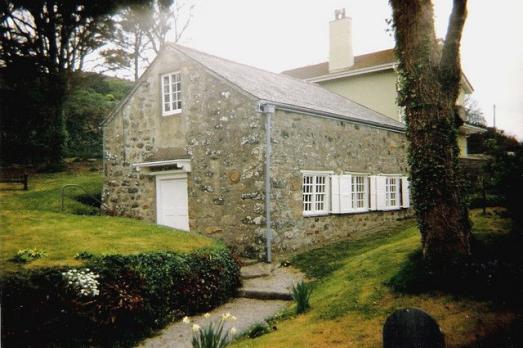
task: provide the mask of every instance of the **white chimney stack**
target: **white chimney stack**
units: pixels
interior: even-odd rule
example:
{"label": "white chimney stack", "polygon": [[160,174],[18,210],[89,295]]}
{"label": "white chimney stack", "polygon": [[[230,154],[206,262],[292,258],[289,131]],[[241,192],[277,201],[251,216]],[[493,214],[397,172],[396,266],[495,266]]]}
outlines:
{"label": "white chimney stack", "polygon": [[335,19],[329,23],[329,39],[330,43],[329,52],[329,72],[333,72],[345,69],[351,67],[354,63],[354,57],[352,47],[352,20],[350,17],[346,17],[345,13],[345,9],[337,9],[335,12]]}

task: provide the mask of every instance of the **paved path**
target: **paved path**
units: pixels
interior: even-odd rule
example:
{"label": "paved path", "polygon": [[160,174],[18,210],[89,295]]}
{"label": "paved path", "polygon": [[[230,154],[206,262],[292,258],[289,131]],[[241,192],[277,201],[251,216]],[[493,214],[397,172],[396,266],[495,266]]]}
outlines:
{"label": "paved path", "polygon": [[[272,264],[257,263],[242,267],[243,286],[239,291],[239,297],[213,310],[209,318],[205,318],[203,314],[191,318],[191,323],[195,323],[203,327],[211,321],[220,319],[222,314],[229,312],[238,319],[235,321],[226,321],[225,330],[235,326],[238,335],[257,323],[261,323],[279,312],[289,304],[290,296],[290,290],[294,284],[304,278],[303,274],[291,267],[278,267]],[[180,320],[163,329],[157,336],[146,339],[137,346],[140,348],[191,348],[192,325],[185,324]]]}
{"label": "paved path", "polygon": [[[191,317],[191,321],[201,326],[205,325],[209,322],[218,318],[223,314],[229,312],[238,319],[235,321],[226,321],[225,328],[235,327],[239,334],[246,330],[255,323],[259,323],[272,316],[288,305],[289,301],[277,300],[269,300],[271,301],[242,298],[237,298],[232,301],[213,310],[210,318],[204,318],[202,315]],[[169,326],[160,332],[158,336],[149,338],[142,342],[138,347],[143,348],[191,348],[192,328],[192,324],[188,325],[179,321]]]}

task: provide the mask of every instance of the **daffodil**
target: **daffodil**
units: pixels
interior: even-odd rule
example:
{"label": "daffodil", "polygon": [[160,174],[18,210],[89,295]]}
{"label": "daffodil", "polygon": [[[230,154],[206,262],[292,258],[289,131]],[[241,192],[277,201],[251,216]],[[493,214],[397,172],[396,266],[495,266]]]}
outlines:
{"label": "daffodil", "polygon": [[192,328],[193,332],[195,332],[199,331],[201,327],[199,327],[201,326],[197,324],[193,324]]}
{"label": "daffodil", "polygon": [[205,313],[204,316],[205,318],[209,318],[210,317],[210,313]]}
{"label": "daffodil", "polygon": [[182,320],[183,323],[185,324],[189,324],[190,322],[190,318],[187,316],[185,316]]}
{"label": "daffodil", "polygon": [[237,329],[234,327],[233,326],[230,330],[231,335],[235,335],[237,333]]}

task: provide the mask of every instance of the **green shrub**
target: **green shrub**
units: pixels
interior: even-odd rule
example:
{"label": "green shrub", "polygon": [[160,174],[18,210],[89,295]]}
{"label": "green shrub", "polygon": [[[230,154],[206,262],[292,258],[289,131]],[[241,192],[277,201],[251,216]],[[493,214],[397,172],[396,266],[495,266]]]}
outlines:
{"label": "green shrub", "polygon": [[248,331],[247,336],[252,339],[259,337],[268,333],[272,330],[271,329],[268,324],[264,322],[265,323],[257,323],[250,327]]}
{"label": "green shrub", "polygon": [[91,253],[86,251],[84,251],[77,253],[74,257],[75,259],[84,260],[89,260],[94,258],[94,254]]}
{"label": "green shrub", "polygon": [[42,269],[4,275],[0,280],[2,291],[2,340],[6,346],[102,346],[128,345],[177,318],[190,314],[208,310],[224,302],[234,294],[239,284],[239,266],[226,248],[221,246],[188,254],[180,254],[164,252],[145,253],[125,256],[113,255],[87,257],[84,272],[97,274],[97,292],[91,292],[89,296],[82,296],[63,274],[69,272],[71,268]]}
{"label": "green shrub", "polygon": [[45,251],[34,248],[32,249],[24,249],[18,250],[17,254],[12,258],[13,263],[14,262],[21,263],[27,263],[43,257],[47,257],[47,253]]}
{"label": "green shrub", "polygon": [[292,287],[292,296],[297,305],[296,309],[296,313],[299,314],[303,313],[311,307],[309,302],[312,291],[312,285],[306,283],[302,281]]}

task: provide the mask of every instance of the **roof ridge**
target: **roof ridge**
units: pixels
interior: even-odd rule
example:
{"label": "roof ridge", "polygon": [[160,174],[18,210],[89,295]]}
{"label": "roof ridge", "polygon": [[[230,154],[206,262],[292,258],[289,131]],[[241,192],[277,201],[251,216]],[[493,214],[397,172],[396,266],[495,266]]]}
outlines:
{"label": "roof ridge", "polygon": [[[174,48],[179,47],[183,49],[185,49],[196,52],[196,53],[201,54],[221,60],[229,62],[235,64],[242,65],[249,68],[258,70],[267,73],[273,74],[278,76],[282,76],[282,74],[273,72],[271,71],[260,68],[254,66],[239,62],[226,58],[215,55],[205,52],[186,46],[171,42],[168,42],[169,45],[174,46]],[[285,77],[289,77],[291,76],[287,76]]]}

